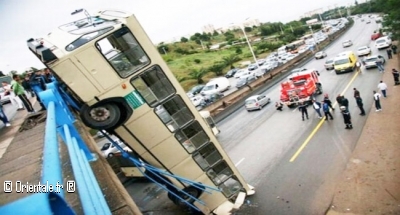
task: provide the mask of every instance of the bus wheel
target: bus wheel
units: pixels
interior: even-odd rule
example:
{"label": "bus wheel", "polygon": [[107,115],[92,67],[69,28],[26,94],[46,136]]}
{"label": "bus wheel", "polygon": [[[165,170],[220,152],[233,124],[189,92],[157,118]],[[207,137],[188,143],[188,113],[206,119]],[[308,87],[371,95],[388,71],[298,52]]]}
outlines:
{"label": "bus wheel", "polygon": [[106,130],[111,128],[115,126],[118,122],[120,118],[121,114],[119,107],[116,104],[112,103],[105,103],[103,104],[95,105],[91,107],[85,106],[81,109],[81,113],[80,114],[83,122],[89,127],[96,129],[102,130]]}
{"label": "bus wheel", "polygon": [[[181,197],[184,201],[181,200],[177,198],[174,196],[172,196],[176,199],[174,203],[180,206],[186,206],[186,203],[183,201],[190,202],[188,203],[192,203],[196,200],[194,198],[197,198],[201,195],[201,190],[200,190],[197,188],[190,186],[183,189],[181,190],[183,191],[191,195],[191,196],[184,194],[186,193],[181,192],[178,190],[176,194]],[[191,197],[195,197],[193,198]]]}

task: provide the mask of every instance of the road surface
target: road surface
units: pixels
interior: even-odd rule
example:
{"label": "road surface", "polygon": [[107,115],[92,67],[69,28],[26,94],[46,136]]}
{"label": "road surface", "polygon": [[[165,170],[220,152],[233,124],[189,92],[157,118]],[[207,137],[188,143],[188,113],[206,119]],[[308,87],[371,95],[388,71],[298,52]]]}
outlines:
{"label": "road surface", "polygon": [[[350,102],[349,110],[353,118],[353,130],[346,130],[338,106],[333,114],[335,120],[326,122],[319,119],[311,106],[307,107],[311,119],[302,121],[300,112],[296,109],[284,108],[283,112],[275,111],[274,102],[279,100],[279,85],[274,86],[263,93],[272,99],[272,104],[267,105],[260,111],[247,112],[243,107],[218,124],[221,133],[218,138],[221,143],[248,183],[256,187],[256,194],[249,198],[250,204],[244,205],[238,214],[308,214],[324,214],[330,204],[336,179],[345,167],[359,137],[367,116],[359,116],[360,112],[353,97],[353,87],[357,88],[360,92],[364,102],[364,107],[368,115],[373,101],[372,94],[380,80],[381,75],[375,68],[358,74],[354,72],[340,75],[336,75],[334,71],[326,71],[323,66],[326,59],[321,60],[313,60],[302,67],[309,68],[315,68],[319,71],[324,93],[328,93],[333,103],[338,94],[344,94]],[[385,50],[378,52],[370,40],[370,34],[379,27],[375,23],[367,24],[356,19],[354,26],[340,38],[325,50],[330,58],[343,51],[348,50],[356,51],[359,46],[370,45],[373,54],[379,53],[386,58]],[[353,41],[353,46],[346,48],[342,48],[341,42],[349,39]],[[321,101],[323,96],[318,96],[316,100]],[[375,115],[375,109],[370,113]]]}

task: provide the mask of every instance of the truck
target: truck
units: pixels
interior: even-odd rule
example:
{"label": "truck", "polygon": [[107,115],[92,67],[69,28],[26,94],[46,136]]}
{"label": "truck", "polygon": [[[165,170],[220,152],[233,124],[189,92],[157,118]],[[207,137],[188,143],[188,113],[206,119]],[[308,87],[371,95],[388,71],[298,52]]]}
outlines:
{"label": "truck", "polygon": [[311,104],[315,96],[323,93],[322,86],[318,78],[319,74],[317,70],[313,69],[307,69],[307,70],[295,72],[288,76],[287,80],[281,83],[280,99],[282,103],[286,105],[291,108],[296,106],[300,103],[305,102]]}
{"label": "truck", "polygon": [[209,81],[205,86],[200,93],[203,96],[211,95],[214,94],[221,93],[229,89],[230,88],[230,84],[229,80],[225,77],[219,77]]}

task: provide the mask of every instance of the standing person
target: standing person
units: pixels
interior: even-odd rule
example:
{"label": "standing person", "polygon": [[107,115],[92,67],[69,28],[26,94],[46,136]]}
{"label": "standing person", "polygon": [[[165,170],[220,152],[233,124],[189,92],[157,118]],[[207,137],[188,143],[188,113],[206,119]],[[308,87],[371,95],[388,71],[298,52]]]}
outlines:
{"label": "standing person", "polygon": [[347,110],[348,112],[349,110],[349,103],[348,99],[344,97],[344,96],[343,94],[341,102],[341,106],[345,106]]}
{"label": "standing person", "polygon": [[328,119],[328,115],[332,121],[333,119],[333,117],[330,112],[330,108],[328,104],[329,103],[327,103],[324,101],[322,101],[322,106],[325,116],[325,120],[327,121]]}
{"label": "standing person", "polygon": [[21,82],[21,84],[25,90],[25,91],[29,93],[31,97],[34,97],[35,95],[31,87],[29,82],[30,76],[31,75],[27,75],[23,78],[25,79]]}
{"label": "standing person", "polygon": [[282,111],[283,107],[283,104],[280,102],[276,102],[276,105],[275,106],[277,110]]}
{"label": "standing person", "polygon": [[52,74],[49,68],[46,68],[44,71],[43,77],[44,76],[46,84],[47,83],[51,83],[53,80],[54,79]]}
{"label": "standing person", "polygon": [[361,112],[360,115],[363,116],[365,115],[365,111],[363,107],[363,102],[361,97],[360,96],[356,96],[356,101],[357,105],[359,108]]}
{"label": "standing person", "polygon": [[392,43],[391,47],[393,54],[395,54],[396,56],[397,52],[397,46],[393,44]]}
{"label": "standing person", "polygon": [[328,103],[327,104],[334,112],[335,108],[333,108],[331,100],[329,98],[328,94],[325,94],[324,97],[324,103]]}
{"label": "standing person", "polygon": [[341,112],[343,116],[344,122],[346,126],[345,129],[352,129],[353,127],[352,128],[351,117],[350,112],[347,110],[345,106],[341,106],[341,108],[340,106]]}
{"label": "standing person", "polygon": [[309,119],[308,114],[307,108],[307,104],[306,104],[303,102],[302,101],[299,105],[299,107],[298,107],[300,112],[302,113],[302,119],[304,122],[304,115],[306,115],[306,118]]}
{"label": "standing person", "polygon": [[356,96],[360,97],[360,92],[355,88],[353,88],[354,92],[354,98],[358,97]]}
{"label": "standing person", "polygon": [[397,70],[393,68],[392,70],[393,78],[394,76],[394,81],[395,85],[399,85],[400,83],[399,82],[399,78],[400,74],[398,70],[397,72]]}
{"label": "standing person", "polygon": [[318,114],[318,118],[321,119],[322,119],[321,110],[322,106],[321,103],[320,103],[315,100],[311,101],[313,102],[313,107],[317,114]]}
{"label": "standing person", "polygon": [[5,81],[3,81],[2,84],[3,88],[5,91],[4,95],[9,96],[11,102],[13,106],[17,106],[17,110],[20,111],[20,110],[24,110],[23,104],[21,100],[15,94],[12,89],[12,85]]}
{"label": "standing person", "polygon": [[361,72],[361,65],[362,65],[358,60],[356,63],[356,70],[359,72]]}
{"label": "standing person", "polygon": [[3,106],[0,102],[0,119],[4,124],[7,128],[8,127],[11,126],[11,125],[5,113],[4,114]]}
{"label": "standing person", "polygon": [[338,104],[339,107],[342,106],[342,96],[339,94],[336,98],[336,100]]}
{"label": "standing person", "polygon": [[387,87],[387,85],[382,81],[381,80],[377,87],[379,89],[380,89],[383,95],[383,97],[388,97],[386,95],[387,91],[386,93]]}
{"label": "standing person", "polygon": [[376,112],[381,111],[382,107],[381,109],[380,98],[381,96],[378,92],[374,91],[373,90],[374,96],[375,106],[376,108]]}
{"label": "standing person", "polygon": [[378,58],[375,63],[378,68],[378,69],[380,73],[384,72],[384,68],[382,59]]}
{"label": "standing person", "polygon": [[34,113],[35,111],[31,103],[27,97],[25,93],[25,91],[21,84],[19,83],[20,79],[19,75],[15,74],[13,76],[13,80],[11,84],[12,86],[12,88],[15,94],[16,95],[20,98],[28,112],[30,113]]}
{"label": "standing person", "polygon": [[391,49],[387,49],[386,51],[388,56],[388,59],[392,59],[392,50]]}

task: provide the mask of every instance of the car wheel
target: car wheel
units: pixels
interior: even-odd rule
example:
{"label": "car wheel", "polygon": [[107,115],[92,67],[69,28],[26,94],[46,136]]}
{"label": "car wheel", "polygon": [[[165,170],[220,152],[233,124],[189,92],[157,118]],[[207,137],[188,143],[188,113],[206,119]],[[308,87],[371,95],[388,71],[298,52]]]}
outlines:
{"label": "car wheel", "polygon": [[263,106],[261,104],[259,107],[259,110],[262,110]]}
{"label": "car wheel", "polygon": [[109,153],[107,157],[110,158],[114,156],[113,153]]}

